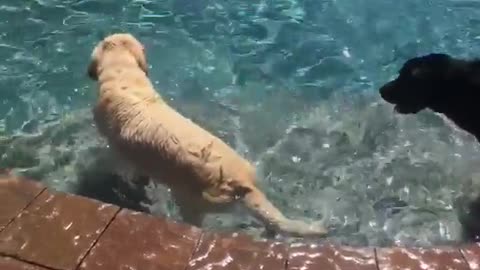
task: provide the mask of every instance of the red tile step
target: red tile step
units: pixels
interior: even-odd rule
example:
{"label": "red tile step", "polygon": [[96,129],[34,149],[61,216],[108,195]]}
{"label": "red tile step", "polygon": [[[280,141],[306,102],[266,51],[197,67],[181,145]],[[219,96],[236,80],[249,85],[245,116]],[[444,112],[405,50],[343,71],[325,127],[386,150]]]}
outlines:
{"label": "red tile step", "polygon": [[242,234],[229,234],[205,233],[199,243],[189,263],[188,270],[219,270],[223,269],[228,270],[263,269],[285,269],[287,257],[287,245],[278,242],[268,241],[255,241],[251,238]]}
{"label": "red tile step", "polygon": [[52,191],[44,191],[8,226],[0,234],[0,254],[11,256],[29,262],[61,270],[74,270],[118,211],[119,207],[107,204],[103,204],[96,201],[81,197]]}
{"label": "red tile step", "polygon": [[473,244],[466,246],[462,247],[460,250],[468,263],[469,266],[471,270],[480,270],[480,243],[475,243],[477,244]]}
{"label": "red tile step", "polygon": [[0,269],[3,270],[48,270],[48,269],[30,264],[11,258],[4,257],[0,257]]}
{"label": "red tile step", "polygon": [[128,210],[122,210],[101,237],[98,242],[89,255],[82,264],[80,269],[88,270],[119,269],[166,270],[185,270],[189,259],[201,235],[201,231],[196,228],[178,223],[170,222],[141,213]]}
{"label": "red tile step", "polygon": [[379,269],[398,270],[408,269],[415,270],[466,270],[470,269],[465,259],[459,249],[451,247],[427,248],[404,248],[397,247],[393,248],[377,248],[377,254]]}
{"label": "red tile step", "polygon": [[45,189],[41,184],[0,171],[0,270],[92,270],[109,269],[174,270],[311,270],[315,269],[330,270],[362,270],[427,269],[480,270],[480,244],[470,244],[459,247],[417,248],[357,248],[333,245],[323,241],[319,244],[309,244],[305,243],[289,244],[273,241],[259,241],[243,234],[235,234],[207,232],[191,226],[102,203],[95,200]]}
{"label": "red tile step", "polygon": [[21,211],[27,207],[45,188],[44,186],[37,182],[27,180],[22,178],[10,176],[4,172],[0,172],[0,231],[2,231],[15,217],[19,215]]}
{"label": "red tile step", "polygon": [[375,252],[373,248],[355,248],[342,246],[338,246],[330,244],[319,245],[311,244],[292,244],[289,250],[288,270],[312,270],[316,269],[329,270],[345,269],[364,270],[377,270],[375,258]]}

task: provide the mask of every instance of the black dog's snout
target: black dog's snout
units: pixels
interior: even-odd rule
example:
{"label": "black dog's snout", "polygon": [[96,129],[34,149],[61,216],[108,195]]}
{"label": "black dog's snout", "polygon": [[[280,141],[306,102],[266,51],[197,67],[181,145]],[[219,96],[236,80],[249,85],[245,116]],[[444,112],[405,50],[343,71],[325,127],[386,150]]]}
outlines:
{"label": "black dog's snout", "polygon": [[391,93],[393,88],[392,87],[393,82],[389,82],[380,87],[379,92],[379,93],[382,98],[383,99],[388,102],[392,102],[394,98],[392,97],[392,93]]}

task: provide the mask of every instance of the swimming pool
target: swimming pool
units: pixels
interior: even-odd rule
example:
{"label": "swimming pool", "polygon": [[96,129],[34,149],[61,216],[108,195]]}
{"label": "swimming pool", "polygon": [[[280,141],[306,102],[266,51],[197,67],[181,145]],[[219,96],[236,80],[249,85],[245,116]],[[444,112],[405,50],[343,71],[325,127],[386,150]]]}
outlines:
{"label": "swimming pool", "polygon": [[[0,65],[0,165],[44,181],[51,187],[178,219],[177,210],[163,187],[151,184],[131,186],[119,180],[112,171],[111,159],[104,143],[97,135],[91,121],[90,107],[95,97],[95,84],[86,77],[86,67],[92,47],[109,32],[124,31],[134,33],[146,46],[151,69],[150,76],[160,93],[182,112],[224,139],[258,166],[260,176],[259,185],[279,208],[291,217],[317,219],[323,217],[334,230],[329,237],[332,241],[354,245],[429,245],[462,241],[461,226],[458,216],[465,196],[479,180],[479,147],[472,136],[457,130],[438,116],[426,111],[412,117],[394,115],[392,107],[380,101],[376,89],[394,74],[403,61],[415,55],[437,51],[447,52],[459,57],[472,57],[478,54],[476,45],[480,32],[476,27],[480,6],[476,1],[442,1],[344,0],[250,1],[248,5],[242,1],[128,1],[124,0],[80,1],[37,1],[0,1],[0,54],[4,60]],[[209,216],[204,227],[218,230],[238,230],[262,237],[263,227],[240,209],[234,209],[231,214]]]}

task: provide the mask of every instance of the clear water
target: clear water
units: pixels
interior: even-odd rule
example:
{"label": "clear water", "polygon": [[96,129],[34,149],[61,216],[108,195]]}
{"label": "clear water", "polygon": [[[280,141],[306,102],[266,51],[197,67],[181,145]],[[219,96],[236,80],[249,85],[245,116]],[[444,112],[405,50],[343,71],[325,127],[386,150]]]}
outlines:
{"label": "clear water", "polygon": [[[464,57],[478,56],[480,5],[479,1],[443,0],[432,1],[404,0],[253,0],[249,1],[189,0],[69,0],[0,0],[0,167],[14,168],[15,172],[40,179],[51,187],[178,219],[178,213],[165,188],[149,183],[132,186],[119,179],[129,174],[114,162],[92,124],[90,109],[95,96],[95,84],[86,77],[86,68],[91,49],[104,35],[118,31],[127,31],[135,34],[146,46],[151,67],[151,78],[160,93],[182,112],[223,138],[259,167],[259,184],[277,206],[290,217],[314,219],[324,218],[333,230],[328,240],[353,245],[430,245],[463,241],[459,214],[478,182],[480,156],[479,147],[472,136],[458,130],[439,116],[426,111],[414,116],[399,116],[378,98],[377,88],[392,76],[405,60],[416,55],[437,51]],[[217,230],[242,231],[263,238],[263,227],[240,209],[233,209],[231,214],[211,215],[204,227]]]}

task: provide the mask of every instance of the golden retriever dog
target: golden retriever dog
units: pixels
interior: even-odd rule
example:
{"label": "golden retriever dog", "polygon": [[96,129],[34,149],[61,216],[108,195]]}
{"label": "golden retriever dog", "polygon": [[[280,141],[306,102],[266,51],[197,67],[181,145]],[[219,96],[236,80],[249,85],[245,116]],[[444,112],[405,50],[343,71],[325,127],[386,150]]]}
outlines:
{"label": "golden retriever dog", "polygon": [[285,217],[266,197],[255,185],[256,171],[252,165],[221,140],[182,115],[166,103],[154,88],[149,78],[146,56],[143,45],[133,36],[127,33],[116,33],[105,38],[93,49],[87,75],[99,83],[98,100],[93,110],[94,118],[99,133],[107,139],[111,148],[141,173],[168,186],[184,220],[195,225],[200,226],[206,213],[223,212],[236,201],[240,201],[258,218],[267,226],[278,232],[299,236],[306,235],[325,235],[327,230],[320,221],[310,223]]}

